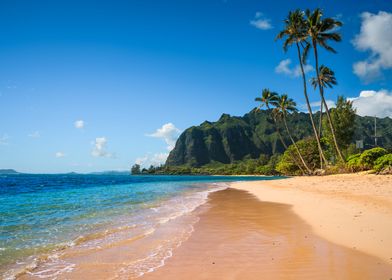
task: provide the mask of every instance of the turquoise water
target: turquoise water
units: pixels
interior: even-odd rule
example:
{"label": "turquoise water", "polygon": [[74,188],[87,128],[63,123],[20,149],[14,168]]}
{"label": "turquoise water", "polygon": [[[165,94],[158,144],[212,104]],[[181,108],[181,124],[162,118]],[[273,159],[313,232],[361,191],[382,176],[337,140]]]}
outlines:
{"label": "turquoise water", "polygon": [[[29,265],[41,255],[55,252],[70,247],[82,244],[93,244],[98,247],[103,238],[106,243],[118,237],[115,233],[127,229],[127,239],[130,235],[150,231],[161,223],[180,216],[193,210],[206,201],[208,192],[225,188],[224,182],[250,180],[271,179],[275,177],[170,176],[93,175],[2,175],[0,179],[0,272],[9,277],[9,268]],[[110,235],[112,239],[104,238]]]}

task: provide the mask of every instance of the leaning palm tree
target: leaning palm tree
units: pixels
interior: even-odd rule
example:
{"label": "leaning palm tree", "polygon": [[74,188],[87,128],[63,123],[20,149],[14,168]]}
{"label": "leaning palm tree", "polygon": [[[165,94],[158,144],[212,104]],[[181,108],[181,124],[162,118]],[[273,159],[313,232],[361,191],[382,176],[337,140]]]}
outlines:
{"label": "leaning palm tree", "polygon": [[[307,34],[309,37],[314,51],[316,74],[318,81],[318,85],[321,101],[325,108],[327,117],[335,147],[340,160],[344,162],[344,159],[341,152],[337,142],[334,126],[325,100],[322,87],[319,73],[318,50],[318,45],[331,52],[336,54],[336,51],[326,43],[330,40],[337,42],[341,42],[341,35],[337,32],[335,32],[336,28],[342,26],[341,22],[331,18],[322,19],[322,12],[320,9],[316,9],[312,12],[309,10],[306,11],[306,22]],[[306,46],[304,53],[304,57],[306,57],[310,46]]]}
{"label": "leaning palm tree", "polygon": [[[329,68],[327,66],[321,65],[319,69],[319,75],[321,86],[324,95],[324,89],[328,87],[328,88],[332,88],[334,86],[332,85],[337,85],[337,83],[334,72]],[[323,108],[323,103],[321,100],[320,111],[319,127],[318,134],[319,132],[319,137],[321,137],[322,124]],[[311,83],[315,90],[318,86],[318,81],[317,77],[313,77],[312,79],[311,77]]]}
{"label": "leaning palm tree", "polygon": [[[268,89],[263,89],[262,92],[261,97],[256,97],[255,100],[256,102],[260,102],[259,107],[258,105],[257,110],[259,110],[264,106],[269,110],[271,109],[269,104],[275,104],[278,99],[278,94],[275,92],[273,92]],[[280,131],[278,123],[276,114],[272,113],[272,117],[275,127],[276,131],[283,146],[286,151],[288,147]],[[298,166],[302,173],[306,174],[305,173],[301,165],[298,161],[295,155],[291,155],[296,165]]]}
{"label": "leaning palm tree", "polygon": [[308,166],[302,156],[298,147],[296,143],[292,137],[289,129],[287,123],[287,114],[289,114],[297,111],[296,107],[296,103],[292,100],[294,99],[289,98],[287,94],[283,94],[280,96],[278,96],[277,100],[270,103],[275,106],[274,113],[280,116],[281,116],[282,119],[285,126],[286,131],[291,141],[294,146],[297,153],[299,157],[301,162],[305,168],[308,174],[312,174],[312,171]]}
{"label": "leaning palm tree", "polygon": [[295,45],[297,50],[298,60],[299,60],[303,83],[304,94],[311,123],[314,134],[317,142],[320,158],[320,163],[322,169],[323,167],[323,161],[327,163],[325,156],[323,152],[322,147],[315,123],[313,117],[313,115],[308,95],[307,90],[306,78],[304,68],[304,64],[306,61],[306,56],[307,52],[301,55],[301,49],[308,50],[309,48],[309,43],[307,40],[307,32],[306,23],[304,17],[304,12],[297,10],[289,13],[287,17],[284,21],[286,27],[277,35],[276,40],[279,39],[286,38],[283,44],[283,48],[286,53],[289,46]]}

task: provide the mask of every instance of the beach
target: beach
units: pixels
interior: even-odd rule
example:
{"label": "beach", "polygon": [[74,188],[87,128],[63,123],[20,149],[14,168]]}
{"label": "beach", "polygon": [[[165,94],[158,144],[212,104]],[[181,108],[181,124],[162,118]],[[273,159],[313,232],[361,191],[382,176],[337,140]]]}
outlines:
{"label": "beach", "polygon": [[283,180],[276,180],[272,182],[248,183],[234,183],[230,187],[248,191],[263,201],[267,201],[291,205],[294,212],[310,225],[315,233],[335,243],[376,256],[392,264],[392,175],[382,176],[359,173],[355,174],[348,174],[317,177],[296,177]]}
{"label": "beach", "polygon": [[[391,250],[392,222],[392,176],[351,174],[316,177],[298,177],[269,180],[241,181],[223,183],[207,183],[214,190],[206,192],[205,185],[194,185],[195,191],[203,186],[202,199],[192,197],[200,192],[192,194],[184,205],[184,196],[165,202],[164,207],[180,209],[186,204],[188,208],[162,220],[162,213],[153,230],[141,230],[136,236],[135,227],[123,229],[90,240],[62,250],[35,268],[21,275],[16,279],[144,279],[148,280],[163,279],[349,279],[390,279],[392,275],[392,254]],[[156,214],[163,210],[152,208]]]}
{"label": "beach", "polygon": [[208,208],[201,216],[193,234],[173,255],[162,268],[146,275],[143,279],[173,279],[177,276],[184,279],[390,279],[392,275],[392,229],[391,176],[360,175],[355,174],[318,177],[300,177],[264,182],[246,182],[232,183],[230,189],[210,194],[209,203],[203,207]]}

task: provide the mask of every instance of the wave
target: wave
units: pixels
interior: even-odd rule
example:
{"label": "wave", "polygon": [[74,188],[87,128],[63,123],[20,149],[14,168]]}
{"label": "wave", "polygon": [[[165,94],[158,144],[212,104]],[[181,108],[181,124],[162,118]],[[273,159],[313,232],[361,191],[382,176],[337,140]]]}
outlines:
{"label": "wave", "polygon": [[[51,252],[34,257],[30,257],[26,260],[16,265],[5,273],[3,277],[7,280],[17,279],[20,275],[27,274],[41,279],[50,278],[54,278],[64,273],[72,272],[78,264],[67,260],[67,256],[75,252],[79,254],[93,254],[97,251],[105,250],[117,246],[121,247],[124,243],[128,246],[134,242],[145,239],[150,236],[153,236],[156,231],[165,226],[170,226],[170,223],[191,214],[200,206],[207,203],[209,193],[226,189],[228,185],[224,183],[210,183],[208,188],[204,188],[200,192],[200,183],[194,191],[186,192],[180,195],[161,201],[152,203],[149,205],[144,205],[137,214],[129,216],[126,224],[114,225],[106,229],[82,235],[70,241],[57,244]],[[114,274],[113,279],[127,279],[130,277],[136,278],[153,271],[164,265],[166,260],[172,256],[174,250],[190,237],[199,218],[195,215],[186,220],[186,224],[181,224],[173,235],[162,240],[158,246],[151,248],[139,257],[129,262],[124,261],[121,269]]]}

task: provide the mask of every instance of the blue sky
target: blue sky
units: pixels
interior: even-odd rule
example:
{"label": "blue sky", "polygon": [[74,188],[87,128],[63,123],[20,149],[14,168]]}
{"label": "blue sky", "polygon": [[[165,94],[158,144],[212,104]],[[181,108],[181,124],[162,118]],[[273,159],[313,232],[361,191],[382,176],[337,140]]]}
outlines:
{"label": "blue sky", "polygon": [[[292,96],[300,106],[304,103],[300,80],[296,75],[297,59],[292,50],[285,54],[281,48],[282,42],[273,41],[289,10],[322,7],[326,16],[337,17],[345,23],[341,31],[344,41],[333,45],[339,54],[320,53],[320,61],[335,70],[339,85],[327,93],[328,99],[335,100],[338,94],[356,99],[359,113],[392,117],[392,88],[390,83],[392,76],[392,2],[383,0],[365,1],[251,1],[238,0],[126,1],[31,1],[6,0],[0,3],[0,111],[0,168],[12,168],[26,172],[86,172],[104,170],[126,170],[136,161],[145,164],[155,163],[164,159],[180,131],[207,120],[214,121],[223,113],[242,115],[255,107],[254,98],[266,87]],[[311,91],[313,102],[318,101],[317,94]],[[309,77],[314,75],[310,68]]]}

